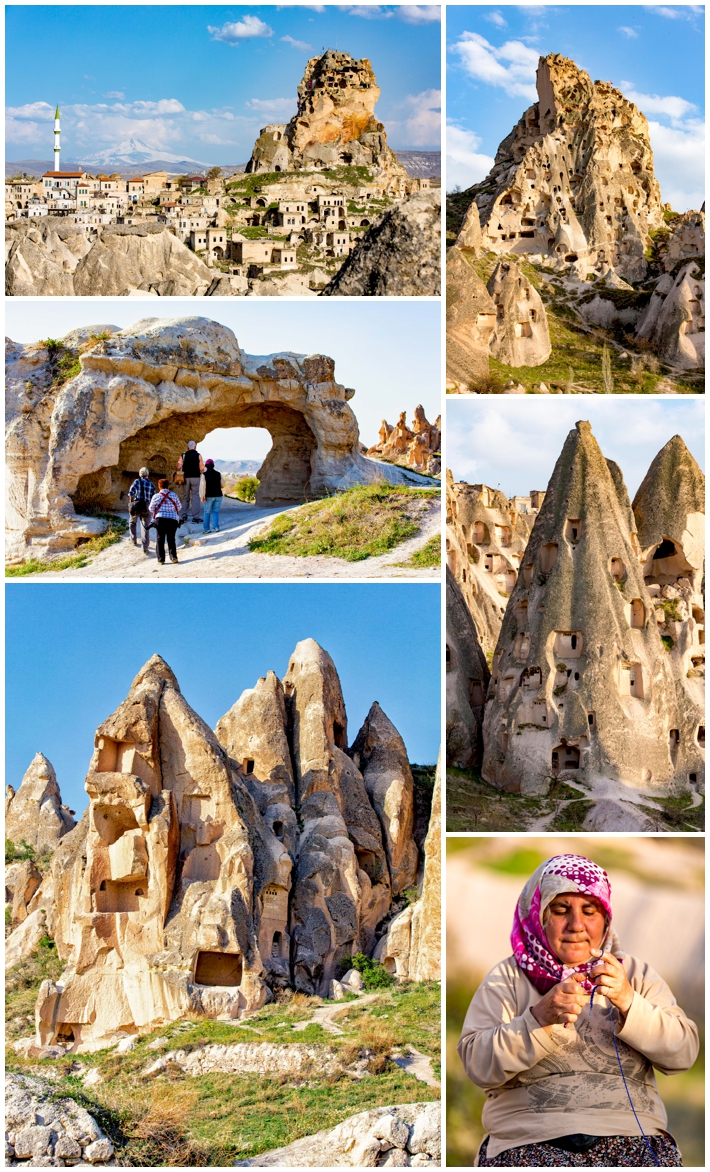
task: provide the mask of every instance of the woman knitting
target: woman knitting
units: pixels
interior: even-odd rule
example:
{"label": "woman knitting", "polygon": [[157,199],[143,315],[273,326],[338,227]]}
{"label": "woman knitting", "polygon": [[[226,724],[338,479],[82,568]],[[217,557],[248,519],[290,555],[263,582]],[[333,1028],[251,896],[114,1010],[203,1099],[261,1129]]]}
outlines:
{"label": "woman knitting", "polygon": [[643,961],[623,954],[612,926],[611,888],[606,872],[585,857],[564,855],[549,859],[537,869],[523,889],[516,908],[511,939],[513,955],[491,970],[474,996],[466,1016],[458,1051],[469,1079],[487,1092],[482,1122],[487,1131],[476,1162],[480,1167],[609,1167],[682,1166],[681,1155],[667,1129],[667,1117],[657,1089],[653,1066],[667,1075],[687,1070],[698,1056],[697,1029],[678,1006],[667,984]]}

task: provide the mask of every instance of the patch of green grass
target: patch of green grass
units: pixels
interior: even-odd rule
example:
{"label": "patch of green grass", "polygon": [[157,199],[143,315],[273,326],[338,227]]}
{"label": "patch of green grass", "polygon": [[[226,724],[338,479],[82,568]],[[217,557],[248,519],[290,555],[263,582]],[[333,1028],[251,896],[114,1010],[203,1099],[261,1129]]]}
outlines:
{"label": "patch of green grass", "polygon": [[655,819],[660,820],[665,827],[672,830],[686,830],[701,831],[705,830],[704,807],[704,799],[696,807],[691,807],[692,796],[689,790],[684,790],[680,794],[667,797],[653,797],[654,806],[640,806],[644,811]]}
{"label": "patch of green grass", "polygon": [[42,873],[46,872],[51,862],[53,851],[49,848],[45,848],[42,852],[38,852],[34,847],[23,839],[17,844],[6,838],[5,843],[5,860],[6,864],[28,860],[32,860]]}
{"label": "patch of green grass", "polygon": [[5,979],[5,1003],[6,1037],[9,1041],[32,1034],[34,1030],[34,1008],[41,983],[46,979],[57,980],[65,965],[58,956],[54,942],[49,936],[43,936],[33,953],[24,961],[8,970]]}
{"label": "patch of green grass", "polygon": [[555,816],[549,829],[557,831],[580,831],[588,813],[596,804],[592,801],[581,799],[577,799],[563,804]]}
{"label": "patch of green grass", "polygon": [[438,535],[429,539],[421,549],[414,552],[406,562],[397,564],[402,567],[424,568],[439,567],[441,564],[441,553],[440,538]]}
{"label": "patch of green grass", "polygon": [[428,500],[437,495],[436,491],[384,484],[357,486],[335,497],[330,497],[278,516],[264,535],[253,538],[248,543],[251,551],[295,556],[332,556],[355,562],[386,553],[400,543],[416,535]]}
{"label": "patch of green grass", "polygon": [[661,640],[665,648],[669,652],[671,652],[674,646],[674,641],[672,637],[668,635],[661,635]]}
{"label": "patch of green grass", "polygon": [[662,609],[666,620],[677,621],[682,621],[683,617],[677,599],[663,599],[654,603],[654,609]]}
{"label": "patch of green grass", "polygon": [[114,514],[98,512],[92,516],[107,518],[109,522],[106,532],[81,543],[76,554],[51,559],[44,561],[32,557],[19,565],[6,567],[6,577],[18,577],[47,572],[56,572],[67,569],[83,568],[89,564],[91,557],[121,540],[128,528],[128,521]]}
{"label": "patch of green grass", "polygon": [[375,991],[392,986],[394,982],[394,977],[390,975],[381,963],[360,952],[340,963],[348,965],[342,975],[351,967],[356,969],[362,976],[365,988],[369,992]]}
{"label": "patch of green grass", "polygon": [[446,828],[448,832],[475,831],[524,831],[531,821],[543,815],[546,809],[546,797],[530,797],[500,791],[483,780],[477,769],[460,769],[448,765],[447,774]]}

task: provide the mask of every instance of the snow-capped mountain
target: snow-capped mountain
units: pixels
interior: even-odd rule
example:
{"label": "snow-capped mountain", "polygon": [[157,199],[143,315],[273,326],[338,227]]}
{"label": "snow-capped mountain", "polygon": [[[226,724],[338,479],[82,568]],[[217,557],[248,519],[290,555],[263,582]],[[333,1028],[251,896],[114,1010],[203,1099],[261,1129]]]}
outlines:
{"label": "snow-capped mountain", "polygon": [[188,164],[202,168],[209,167],[209,164],[193,159],[187,156],[173,154],[165,151],[162,147],[152,146],[135,138],[128,138],[116,146],[82,158],[78,161],[83,165],[87,166],[108,168],[120,165],[141,165],[149,161],[158,161],[168,163]]}

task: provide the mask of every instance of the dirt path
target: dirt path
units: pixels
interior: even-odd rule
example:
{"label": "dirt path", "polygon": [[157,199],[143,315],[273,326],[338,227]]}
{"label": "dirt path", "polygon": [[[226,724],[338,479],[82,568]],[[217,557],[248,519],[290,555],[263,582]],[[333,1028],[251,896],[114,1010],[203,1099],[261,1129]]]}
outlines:
{"label": "dirt path", "polygon": [[190,523],[180,527],[178,541],[178,564],[159,565],[155,556],[155,542],[151,541],[151,554],[147,558],[140,547],[133,546],[128,535],[96,556],[87,567],[52,573],[52,579],[86,580],[96,578],[161,581],[168,580],[193,580],[197,578],[243,578],[267,579],[290,578],[402,578],[441,580],[438,567],[423,569],[401,566],[434,535],[440,533],[440,503],[438,499],[428,504],[419,533],[386,554],[359,562],[349,562],[340,558],[322,556],[300,557],[253,553],[248,548],[248,540],[271,519],[298,506],[262,508],[225,498],[220,517],[221,532],[203,535],[202,525]]}

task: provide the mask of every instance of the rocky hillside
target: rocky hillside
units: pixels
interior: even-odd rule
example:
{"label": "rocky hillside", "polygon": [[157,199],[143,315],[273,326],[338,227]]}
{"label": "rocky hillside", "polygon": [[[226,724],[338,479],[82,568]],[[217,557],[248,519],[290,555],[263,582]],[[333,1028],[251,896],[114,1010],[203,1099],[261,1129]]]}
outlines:
{"label": "rocky hillside", "polygon": [[414,195],[392,209],[358,241],[353,251],[323,291],[322,296],[410,296],[439,295],[441,290],[440,229],[441,194],[437,189]]}
{"label": "rocky hillside", "polygon": [[[640,111],[608,83],[596,81],[559,53],[540,59],[537,76],[538,101],[528,109],[498,149],[493,169],[483,182],[450,197],[446,236],[455,247],[450,272],[450,328],[452,341],[448,388],[455,393],[598,393],[701,392],[704,363],[704,212],[677,214],[664,203],[655,177],[647,123]],[[510,287],[501,287],[504,270]]]}

